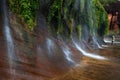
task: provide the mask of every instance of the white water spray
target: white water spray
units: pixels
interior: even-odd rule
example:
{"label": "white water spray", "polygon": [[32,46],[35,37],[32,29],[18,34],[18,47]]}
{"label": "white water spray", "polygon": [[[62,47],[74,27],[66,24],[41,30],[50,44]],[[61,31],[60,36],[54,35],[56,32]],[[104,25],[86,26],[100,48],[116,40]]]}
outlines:
{"label": "white water spray", "polygon": [[78,44],[73,41],[74,44],[77,49],[85,56],[90,57],[96,59],[103,60],[107,60],[105,57],[91,53],[89,53],[83,50]]}
{"label": "white water spray", "polygon": [[47,55],[51,56],[52,55],[52,51],[55,47],[55,45],[53,41],[51,39],[47,38],[46,40],[47,48],[49,52],[48,51],[49,54]]}
{"label": "white water spray", "polygon": [[102,45],[101,47],[100,45],[95,37],[93,35],[93,40],[96,44],[98,48],[102,49]]}
{"label": "white water spray", "polygon": [[72,55],[70,54],[72,54],[69,49],[69,48],[65,46],[66,47],[62,47],[62,49],[65,55],[67,60],[70,62],[74,63],[75,65],[75,63],[71,58]]}
{"label": "white water spray", "polygon": [[[65,55],[65,57],[69,62],[74,63],[75,63],[71,58],[71,54],[72,54],[67,46],[63,44],[63,46],[61,46],[61,48],[63,51]],[[55,44],[51,39],[47,38],[46,41],[48,52],[49,54],[47,55],[52,56],[53,55],[52,52],[52,50],[56,49],[55,48]]]}
{"label": "white water spray", "polygon": [[[11,32],[8,19],[7,10],[6,4],[6,0],[3,0],[3,16],[4,24],[3,22],[4,26],[3,24],[4,28],[4,35],[6,40],[7,48],[8,62],[9,62],[10,72],[12,74],[14,74],[14,72],[12,68],[13,67],[13,63],[12,58],[13,60],[15,52],[14,49],[14,42],[13,41]],[[15,78],[11,77],[12,80],[15,80],[13,79]]]}

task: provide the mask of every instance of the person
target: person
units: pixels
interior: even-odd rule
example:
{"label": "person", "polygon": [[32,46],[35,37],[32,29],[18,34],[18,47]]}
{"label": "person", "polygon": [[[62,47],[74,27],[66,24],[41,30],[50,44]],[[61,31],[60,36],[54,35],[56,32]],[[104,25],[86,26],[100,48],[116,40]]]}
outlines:
{"label": "person", "polygon": [[113,45],[115,40],[115,36],[113,34],[112,36],[112,45]]}

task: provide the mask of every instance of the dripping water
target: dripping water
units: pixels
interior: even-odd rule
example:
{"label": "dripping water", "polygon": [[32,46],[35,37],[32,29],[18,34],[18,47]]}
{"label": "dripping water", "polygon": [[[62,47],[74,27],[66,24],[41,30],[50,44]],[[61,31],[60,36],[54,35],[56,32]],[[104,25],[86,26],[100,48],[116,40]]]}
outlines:
{"label": "dripping water", "polygon": [[96,35],[97,33],[95,27],[94,21],[94,17],[93,10],[91,6],[92,6],[92,1],[89,1],[89,5],[90,3],[89,8],[90,11],[89,11],[91,15],[91,22],[92,32],[91,30],[92,34],[92,39],[95,44],[98,48],[102,48],[100,44],[98,42]]}
{"label": "dripping water", "polygon": [[[15,53],[14,48],[14,44],[11,31],[10,29],[8,16],[7,7],[6,2],[7,4],[7,0],[2,0],[3,2],[3,26],[4,28],[3,29],[6,42],[7,48],[8,61],[9,65],[10,73],[13,74],[14,74],[13,69],[12,71],[13,65],[13,61],[12,60],[14,56],[13,56]],[[12,80],[15,80],[13,79],[15,78],[11,77]]]}
{"label": "dripping water", "polygon": [[87,57],[88,57],[101,60],[106,60],[108,59],[104,57],[93,53],[88,52],[83,49],[82,48],[80,45],[80,44],[73,40],[73,43],[75,46],[82,54],[83,55]]}

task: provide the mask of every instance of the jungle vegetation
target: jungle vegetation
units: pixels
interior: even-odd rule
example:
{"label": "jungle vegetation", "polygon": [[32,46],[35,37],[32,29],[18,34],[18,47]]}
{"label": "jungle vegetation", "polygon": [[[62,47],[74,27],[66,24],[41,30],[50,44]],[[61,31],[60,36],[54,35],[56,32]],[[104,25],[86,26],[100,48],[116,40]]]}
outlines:
{"label": "jungle vegetation", "polygon": [[83,28],[86,26],[89,31],[89,34],[92,34],[93,30],[101,36],[107,33],[108,25],[107,14],[103,6],[108,4],[114,1],[114,0],[79,0],[9,0],[9,5],[10,11],[11,11],[17,15],[24,21],[25,21],[28,26],[30,30],[33,30],[36,25],[37,25],[36,21],[37,15],[37,13],[41,7],[41,6],[46,7],[47,7],[46,10],[44,10],[47,23],[48,27],[49,27],[49,31],[53,32],[57,34],[63,35],[66,34],[66,36],[71,37],[74,31],[75,32],[81,37]]}

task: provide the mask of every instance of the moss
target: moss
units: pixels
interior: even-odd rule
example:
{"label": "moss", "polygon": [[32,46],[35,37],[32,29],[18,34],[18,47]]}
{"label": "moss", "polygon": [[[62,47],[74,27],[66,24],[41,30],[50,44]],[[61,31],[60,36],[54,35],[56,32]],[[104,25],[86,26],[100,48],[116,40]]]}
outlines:
{"label": "moss", "polygon": [[93,15],[94,13],[94,21],[95,25],[94,23],[95,28],[98,33],[98,35],[102,36],[106,34],[108,29],[108,22],[107,13],[104,8],[102,4],[101,6],[101,3],[97,0],[93,0],[93,5],[94,11]]}
{"label": "moss", "polygon": [[[73,31],[77,30],[78,36],[81,36],[82,34],[83,25],[87,25],[89,33],[91,34],[94,31],[91,29],[95,29],[94,30],[99,33],[98,34],[102,35],[106,34],[108,29],[108,25],[107,14],[103,6],[102,4],[101,6],[102,0],[47,0],[44,1],[40,0],[40,2],[45,2],[49,5],[47,5],[48,11],[45,12],[45,17],[47,17],[47,21],[49,28],[50,31],[57,35],[65,35],[65,33],[67,37],[72,37]],[[11,11],[15,13],[20,17],[21,17],[23,21],[25,21],[30,29],[32,30],[36,24],[36,17],[37,11],[39,7],[39,0],[9,0],[9,6]],[[99,2],[101,1],[101,3]]]}
{"label": "moss", "polygon": [[37,11],[39,7],[39,0],[31,0],[33,1],[29,0],[9,0],[9,6],[10,10],[16,14],[21,18],[22,18],[22,20],[26,22],[29,28],[32,30],[36,24],[36,17]]}
{"label": "moss", "polygon": [[71,36],[72,32],[73,18],[72,14],[73,10],[74,6],[73,8],[74,4],[74,0],[64,1],[66,0],[54,0],[52,4],[51,4],[49,8],[48,21],[47,19],[50,31],[54,31],[58,34],[64,34],[65,31],[64,31],[66,28],[64,27],[69,27],[67,29],[70,30],[68,32]]}
{"label": "moss", "polygon": [[99,0],[100,2],[103,6],[107,6],[111,3],[113,3],[119,0],[108,0],[110,1],[106,0]]}
{"label": "moss", "polygon": [[82,26],[80,25],[78,25],[77,28],[78,38],[80,39],[82,35],[82,32],[81,34],[82,30]]}
{"label": "moss", "polygon": [[[58,33],[62,31],[62,27],[61,23],[62,25],[61,18],[61,12],[62,8],[63,0],[58,0],[60,1],[54,0],[54,1],[51,5],[49,9],[48,20],[48,24],[49,26],[53,18],[56,19],[57,25],[58,27],[57,27],[57,31],[56,32]],[[50,27],[49,29],[51,29]],[[59,29],[58,28],[59,27]]]}
{"label": "moss", "polygon": [[80,0],[80,4],[81,2],[80,7],[81,12],[83,12],[85,5],[84,6],[85,0]]}
{"label": "moss", "polygon": [[100,30],[102,30],[101,32],[102,34],[100,35],[103,35],[107,33],[108,25],[107,14],[103,6],[99,1],[100,0],[83,0],[85,1],[81,0],[54,0],[50,5],[48,15],[48,21],[47,19],[49,27],[49,28],[51,32],[54,32],[59,35],[60,33],[60,35],[64,35],[64,33],[69,34],[69,37],[72,37],[73,31],[77,30],[78,36],[81,36],[82,35],[82,31],[83,25],[87,25],[88,28],[86,29],[90,29],[88,31],[92,36],[93,31],[94,31],[99,34]]}

